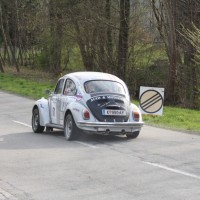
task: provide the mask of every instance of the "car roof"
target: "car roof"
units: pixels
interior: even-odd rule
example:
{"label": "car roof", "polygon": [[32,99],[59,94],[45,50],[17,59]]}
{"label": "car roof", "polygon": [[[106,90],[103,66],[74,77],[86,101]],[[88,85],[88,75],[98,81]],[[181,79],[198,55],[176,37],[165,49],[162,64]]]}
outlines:
{"label": "car roof", "polygon": [[86,72],[76,72],[70,73],[65,75],[64,77],[72,78],[73,79],[77,79],[77,81],[84,83],[84,82],[92,80],[109,80],[119,82],[123,84],[125,83],[122,80],[115,76],[111,74],[100,72],[88,72],[84,71]]}

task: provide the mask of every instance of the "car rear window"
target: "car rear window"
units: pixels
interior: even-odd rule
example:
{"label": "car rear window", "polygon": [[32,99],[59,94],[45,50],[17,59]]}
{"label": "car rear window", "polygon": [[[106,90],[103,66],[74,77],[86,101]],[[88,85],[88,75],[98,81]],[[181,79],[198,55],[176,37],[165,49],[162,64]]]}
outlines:
{"label": "car rear window", "polygon": [[95,93],[112,93],[125,94],[125,90],[123,86],[119,83],[114,81],[98,80],[91,80],[93,81],[89,81],[84,84],[85,89],[86,93],[90,93],[88,94]]}

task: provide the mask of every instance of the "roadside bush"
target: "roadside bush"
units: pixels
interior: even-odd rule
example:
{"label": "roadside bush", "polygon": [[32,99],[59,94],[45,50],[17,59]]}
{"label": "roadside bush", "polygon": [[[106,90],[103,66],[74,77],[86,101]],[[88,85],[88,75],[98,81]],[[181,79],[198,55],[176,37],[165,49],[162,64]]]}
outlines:
{"label": "roadside bush", "polygon": [[155,62],[153,62],[155,63],[146,67],[135,68],[133,71],[132,75],[129,75],[129,89],[132,97],[137,99],[139,98],[139,94],[140,86],[153,87],[161,87],[166,88],[167,83],[168,71],[168,62],[165,60],[159,60]]}
{"label": "roadside bush", "polygon": [[35,68],[44,70],[48,70],[49,68],[49,61],[48,56],[49,56],[47,52],[43,51],[41,53],[37,55],[34,59],[34,64]]}

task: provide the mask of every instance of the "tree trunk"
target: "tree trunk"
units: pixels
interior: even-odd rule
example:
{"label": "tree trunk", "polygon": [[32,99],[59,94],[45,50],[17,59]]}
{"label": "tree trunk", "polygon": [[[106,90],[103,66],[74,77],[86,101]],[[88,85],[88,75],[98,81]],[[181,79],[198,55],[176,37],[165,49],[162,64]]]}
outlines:
{"label": "tree trunk", "polygon": [[19,66],[17,62],[15,53],[14,48],[11,41],[9,30],[9,24],[7,15],[6,14],[4,19],[5,25],[5,29],[4,31],[3,22],[3,15],[1,3],[0,4],[0,15],[1,27],[3,38],[7,51],[7,52],[9,56],[9,49],[10,51],[12,56],[12,60],[14,65],[16,68],[17,72],[20,72]]}
{"label": "tree trunk", "polygon": [[76,39],[79,46],[83,62],[84,66],[87,71],[93,71],[94,61],[92,55],[89,54],[89,50],[88,50],[89,48],[87,44],[85,43],[84,42],[81,37],[81,33],[78,22],[77,23],[76,19],[72,19],[75,31],[76,31],[76,35],[77,35]]}
{"label": "tree trunk", "polygon": [[127,63],[128,47],[129,29],[129,24],[130,6],[130,0],[120,0],[120,22],[119,35],[118,52],[118,76],[124,80],[125,82],[126,76],[126,67]]}
{"label": "tree trunk", "polygon": [[50,70],[56,74],[57,75],[61,73],[62,72],[61,67],[61,59],[62,41],[62,26],[61,22],[62,18],[62,14],[58,12],[59,9],[55,2],[52,0],[50,0],[49,5],[50,26],[51,34],[51,45],[50,50],[51,48],[50,55]]}
{"label": "tree trunk", "polygon": [[11,52],[13,65],[14,65],[18,73],[19,72],[20,72],[19,66],[17,60],[16,59],[16,55],[15,48],[12,44],[12,43],[9,33],[8,21],[6,19],[6,36],[10,51]]}
{"label": "tree trunk", "polygon": [[[3,24],[3,15],[1,1],[0,2],[0,23],[2,35],[4,43],[4,46],[8,57],[8,61],[10,65],[11,63],[9,51],[9,48],[5,32]],[[5,53],[4,55],[6,55]]]}
{"label": "tree trunk", "polygon": [[113,73],[115,69],[113,65],[113,48],[112,33],[111,24],[110,26],[111,18],[111,0],[106,0],[105,12],[105,16],[108,23],[106,35],[107,35],[106,41],[107,57],[107,64],[108,66],[107,69],[109,73],[109,70]]}
{"label": "tree trunk", "polygon": [[3,74],[4,72],[3,63],[1,55],[0,56],[0,70]]}
{"label": "tree trunk", "polygon": [[176,34],[176,30],[175,26],[174,13],[173,13],[171,1],[167,0],[164,0],[163,2],[166,12],[168,23],[169,28],[168,41],[168,52],[170,65],[169,72],[168,84],[166,96],[166,101],[171,102],[169,103],[177,104],[178,99],[177,88],[177,53]]}

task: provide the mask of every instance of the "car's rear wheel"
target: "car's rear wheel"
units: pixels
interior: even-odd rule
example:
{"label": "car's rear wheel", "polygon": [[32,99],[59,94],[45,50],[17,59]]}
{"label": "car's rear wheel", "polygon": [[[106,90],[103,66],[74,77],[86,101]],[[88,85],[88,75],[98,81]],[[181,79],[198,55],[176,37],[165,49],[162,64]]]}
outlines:
{"label": "car's rear wheel", "polygon": [[140,132],[141,131],[137,131],[132,133],[127,133],[126,135],[128,139],[132,139],[137,138]]}
{"label": "car's rear wheel", "polygon": [[40,119],[38,107],[37,109],[36,107],[33,111],[32,118],[32,128],[35,133],[42,133],[43,132],[45,127],[40,125]]}
{"label": "car's rear wheel", "polygon": [[71,113],[68,113],[65,118],[64,129],[64,133],[66,140],[72,140],[76,138],[78,134],[78,129]]}

